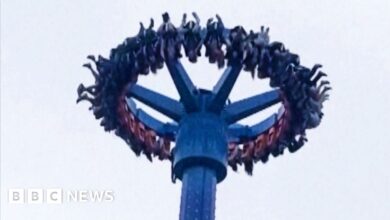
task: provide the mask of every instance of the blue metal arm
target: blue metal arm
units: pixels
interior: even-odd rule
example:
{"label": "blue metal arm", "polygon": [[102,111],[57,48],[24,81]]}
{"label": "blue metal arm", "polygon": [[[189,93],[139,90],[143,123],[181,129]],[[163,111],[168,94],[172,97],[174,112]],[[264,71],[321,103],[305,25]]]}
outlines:
{"label": "blue metal arm", "polygon": [[165,115],[170,118],[176,121],[180,120],[185,111],[183,105],[179,102],[168,97],[138,85],[134,84],[128,88],[127,95],[128,97],[132,97]]}
{"label": "blue metal arm", "polygon": [[248,137],[255,137],[261,134],[272,127],[276,122],[278,119],[278,114],[273,114],[264,120],[250,127],[251,131],[250,132],[250,136]]}
{"label": "blue metal arm", "polygon": [[285,110],[283,106],[279,109],[279,112],[274,114],[273,114],[260,122],[252,126],[246,126],[239,124],[233,124],[228,127],[229,141],[238,142],[245,140],[255,139],[255,138],[269,129],[274,126],[277,121],[278,120],[282,117]]}
{"label": "blue metal arm", "polygon": [[219,113],[222,109],[223,108],[230,93],[235,83],[242,68],[242,64],[236,64],[228,67],[223,74],[217,83],[214,87],[213,90],[214,95],[208,108],[210,111]]}
{"label": "blue metal arm", "polygon": [[222,112],[222,117],[225,119],[226,123],[231,124],[249,116],[256,113],[277,103],[281,101],[280,94],[278,90],[273,90],[268,92],[253,96],[233,103],[225,107]]}
{"label": "blue metal arm", "polygon": [[126,98],[127,105],[132,113],[133,113],[138,120],[147,127],[153,130],[160,136],[164,136],[168,137],[172,140],[176,139],[175,138],[175,134],[177,133],[178,128],[177,124],[169,123],[164,123],[153,117],[141,109],[136,108],[136,103],[130,98]]}
{"label": "blue metal arm", "polygon": [[251,134],[251,129],[249,126],[236,123],[237,124],[233,124],[228,127],[228,138],[229,142],[239,142],[243,139],[241,138],[247,139]]}
{"label": "blue metal arm", "polygon": [[167,61],[166,59],[166,64],[175,85],[178,92],[180,96],[181,101],[187,111],[192,112],[198,110],[199,108],[195,95],[197,90],[188,75],[181,63],[178,59],[172,60],[173,59],[168,59]]}
{"label": "blue metal arm", "polygon": [[272,114],[272,115],[268,117],[264,120],[252,126],[245,126],[238,124],[236,124],[229,126],[228,131],[228,135],[229,141],[237,142],[241,142],[245,140],[249,140],[254,139],[259,135],[271,128],[274,125],[278,118],[278,114]]}

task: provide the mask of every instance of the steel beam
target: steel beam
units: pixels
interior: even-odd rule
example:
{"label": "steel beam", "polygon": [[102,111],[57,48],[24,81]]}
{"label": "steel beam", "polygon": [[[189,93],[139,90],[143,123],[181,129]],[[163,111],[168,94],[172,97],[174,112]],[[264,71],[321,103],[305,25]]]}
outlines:
{"label": "steel beam", "polygon": [[222,116],[226,122],[226,123],[231,124],[236,122],[247,117],[267,108],[281,101],[280,94],[278,90],[273,90],[268,92],[253,96],[230,104],[224,108],[222,112]]}
{"label": "steel beam", "polygon": [[176,60],[169,59],[171,60],[166,60],[166,64],[175,85],[178,92],[180,96],[180,100],[183,104],[185,108],[188,112],[192,112],[198,110],[199,108],[196,98],[197,89],[192,82],[184,68],[179,60],[175,59]]}
{"label": "steel beam", "polygon": [[158,93],[143,87],[136,84],[129,87],[126,95],[132,97],[141,102],[147,105],[157,111],[176,121],[180,120],[185,111],[183,106],[180,102]]}
{"label": "steel beam", "polygon": [[242,68],[242,64],[234,64],[236,65],[228,66],[227,68],[213,89],[213,93],[214,95],[210,104],[208,107],[208,110],[219,113],[225,105],[227,99],[235,83]]}
{"label": "steel beam", "polygon": [[217,184],[215,171],[207,167],[201,166],[193,166],[195,167],[188,168],[185,172],[182,179],[182,189],[180,211],[180,220],[214,220],[215,218],[216,183]]}

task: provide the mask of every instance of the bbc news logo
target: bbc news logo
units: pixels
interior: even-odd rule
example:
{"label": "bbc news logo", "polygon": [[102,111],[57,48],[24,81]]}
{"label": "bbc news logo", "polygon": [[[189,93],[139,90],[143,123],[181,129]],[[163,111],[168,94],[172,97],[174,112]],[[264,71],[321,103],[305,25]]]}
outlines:
{"label": "bbc news logo", "polygon": [[57,188],[53,189],[46,189],[36,188],[34,189],[9,189],[8,196],[9,194],[9,203],[14,204],[61,204],[65,202],[72,203],[86,203],[88,202],[93,203],[110,202],[114,201],[114,195],[113,191],[109,190],[65,190]]}

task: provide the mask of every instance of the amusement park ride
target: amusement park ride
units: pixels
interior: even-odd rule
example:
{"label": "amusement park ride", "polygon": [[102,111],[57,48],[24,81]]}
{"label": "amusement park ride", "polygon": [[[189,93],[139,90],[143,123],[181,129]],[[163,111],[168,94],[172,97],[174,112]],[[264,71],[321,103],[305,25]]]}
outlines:
{"label": "amusement park ride", "polygon": [[[252,174],[253,164],[259,161],[266,162],[271,154],[275,157],[283,154],[284,149],[294,152],[301,148],[306,140],[305,130],[318,126],[323,116],[322,109],[324,101],[328,99],[329,82],[320,78],[327,75],[318,70],[322,65],[315,65],[311,69],[300,65],[299,56],[286,49],[282,43],[269,41],[268,28],[261,27],[259,32],[247,31],[241,26],[230,28],[225,27],[220,17],[216,16],[217,20],[209,19],[205,28],[201,27],[199,17],[193,12],[195,21],[187,21],[184,14],[181,26],[176,28],[171,22],[167,12],[163,16],[163,23],[157,30],[153,30],[154,22],[152,18],[149,27],[145,28],[142,23],[138,35],[126,39],[122,44],[111,50],[110,58],[87,56],[95,64],[94,68],[90,63],[83,65],[92,71],[96,83],[87,87],[80,83],[77,102],[84,100],[92,104],[91,109],[96,119],[102,119],[100,123],[106,131],[113,131],[127,143],[137,156],[143,154],[151,162],[154,156],[161,160],[169,160],[172,164],[172,180],[182,180],[182,190],[180,212],[180,220],[198,220],[214,219],[216,184],[226,179],[228,165],[236,171],[238,165],[243,165],[246,172]],[[182,46],[189,62],[196,63],[203,47],[210,63],[216,63],[219,68],[226,68],[222,76],[211,91],[199,89],[194,85],[180,61]],[[231,91],[241,70],[251,73],[253,78],[269,78],[272,90],[232,103],[227,101]],[[180,100],[175,100],[137,84],[138,75],[146,75],[150,72],[156,73],[165,64],[180,96]],[[278,103],[282,103],[279,111],[252,126],[244,125],[236,122]],[[136,107],[135,99],[170,118],[171,122],[163,122]]]}

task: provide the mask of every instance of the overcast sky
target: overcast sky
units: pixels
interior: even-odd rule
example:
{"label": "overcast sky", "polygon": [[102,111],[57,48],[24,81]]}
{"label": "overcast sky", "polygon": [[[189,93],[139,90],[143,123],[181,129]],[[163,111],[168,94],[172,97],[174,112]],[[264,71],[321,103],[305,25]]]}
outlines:
{"label": "overcast sky", "polygon": [[[216,218],[229,220],[264,219],[280,220],[291,219],[390,219],[390,134],[388,129],[390,122],[390,67],[390,4],[388,0],[352,1],[313,1],[309,0],[281,1],[175,1],[97,1],[1,0],[1,219],[8,220],[95,219],[178,219],[181,183],[171,184],[169,163],[157,161],[150,163],[143,157],[137,158],[123,141],[111,133],[105,133],[88,109],[88,103],[76,105],[76,88],[80,82],[92,83],[93,79],[87,70],[81,67],[88,54],[107,56],[110,49],[138,32],[139,22],[148,23],[152,16],[161,25],[161,14],[167,10],[176,24],[180,24],[182,13],[196,11],[204,24],[208,18],[219,13],[228,27],[240,24],[249,29],[259,30],[260,25],[270,26],[271,40],[283,41],[287,48],[301,56],[302,64],[309,67],[318,62],[323,64],[333,88],[330,101],[325,104],[323,123],[316,129],[308,132],[309,143],[295,154],[286,153],[264,165],[260,163],[255,166],[254,175],[249,178],[241,168],[237,174],[229,170],[227,178],[217,188]],[[61,188],[65,190],[113,190],[115,197],[113,202],[91,203],[64,203],[60,205],[9,204],[7,194],[11,188]],[[197,65],[186,65],[195,83],[203,88],[211,88],[221,74],[216,67],[202,59]],[[242,72],[231,98],[235,100],[267,90],[266,82],[252,81],[249,73]],[[164,69],[158,75],[140,78],[140,83],[170,96],[178,97],[167,73]]]}

